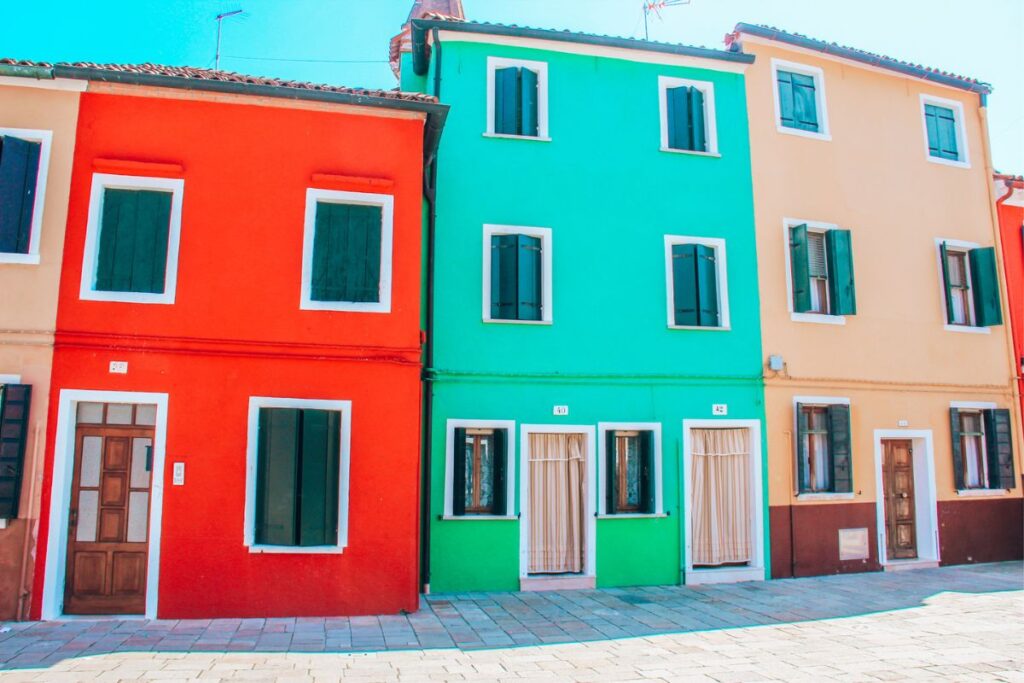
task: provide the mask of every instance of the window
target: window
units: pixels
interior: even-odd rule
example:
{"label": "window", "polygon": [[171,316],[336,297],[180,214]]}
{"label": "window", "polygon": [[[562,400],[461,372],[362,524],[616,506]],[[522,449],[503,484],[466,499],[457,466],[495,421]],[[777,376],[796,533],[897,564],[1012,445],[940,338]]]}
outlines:
{"label": "window", "polygon": [[38,250],[48,164],[52,135],[51,131],[7,128],[0,128],[0,263],[19,263],[34,264],[39,262]]}
{"label": "window", "polygon": [[90,203],[80,295],[82,299],[126,302],[170,304],[174,302],[184,180],[101,174],[94,174]]}
{"label": "window", "polygon": [[660,425],[656,423],[601,423],[598,430],[603,433],[600,457],[601,515],[656,515],[661,513]]}
{"label": "window", "polygon": [[668,151],[705,153],[714,155],[718,154],[715,116],[713,83],[666,77],[659,77],[659,106],[661,114],[661,150]]}
{"label": "window", "polygon": [[852,493],[850,430],[850,408],[848,403],[804,402],[797,401],[796,405],[797,423],[796,456],[798,493]]}
{"label": "window", "polygon": [[14,519],[18,517],[25,449],[29,428],[29,412],[31,397],[31,386],[15,382],[6,383],[0,378],[0,519]]}
{"label": "window", "polygon": [[852,253],[851,231],[818,226],[810,227],[806,222],[788,226],[792,312],[799,314],[813,314],[827,316],[851,315],[856,313],[856,302]]}
{"label": "window", "polygon": [[550,323],[552,319],[551,302],[551,230],[543,228],[525,228],[506,226],[484,226],[484,308],[483,315],[485,321],[505,321]]}
{"label": "window", "polygon": [[249,410],[249,431],[246,544],[255,551],[338,552],[347,544],[347,457],[350,426],[350,402],[259,398],[251,398]]}
{"label": "window", "polygon": [[819,68],[773,59],[772,64],[775,86],[775,98],[777,129],[781,132],[830,140],[824,90],[824,72]]}
{"label": "window", "polygon": [[488,63],[487,135],[530,138],[548,140],[547,89],[547,63],[490,57]]}
{"label": "window", "polygon": [[985,489],[1013,489],[1015,481],[1011,429],[1010,411],[1006,409],[951,407],[950,412],[953,462],[955,485],[958,490]]}
{"label": "window", "polygon": [[386,313],[390,312],[393,226],[393,197],[389,195],[327,190],[309,188],[307,192],[304,231],[302,284],[300,305],[301,309]]}
{"label": "window", "polygon": [[454,457],[453,514],[457,516],[468,515],[481,515],[504,516],[507,512],[506,484],[507,450],[508,431],[504,429],[477,427],[457,427],[454,432]]}
{"label": "window", "polygon": [[688,328],[729,329],[725,241],[717,238],[696,238],[677,236],[666,236],[666,260],[668,307],[668,326],[674,328]]}
{"label": "window", "polygon": [[966,140],[963,128],[963,104],[954,100],[948,100],[921,94],[921,101],[927,157],[928,160],[937,163],[965,167],[969,166]]}
{"label": "window", "polygon": [[1003,324],[994,246],[983,248],[965,243],[946,240],[938,243],[947,327],[951,329],[965,329],[994,326]]}

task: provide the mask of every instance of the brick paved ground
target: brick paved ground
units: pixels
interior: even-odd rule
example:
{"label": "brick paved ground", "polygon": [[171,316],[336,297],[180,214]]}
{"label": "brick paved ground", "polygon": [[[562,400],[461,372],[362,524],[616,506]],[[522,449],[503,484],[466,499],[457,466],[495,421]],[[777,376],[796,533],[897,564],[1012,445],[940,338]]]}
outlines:
{"label": "brick paved ground", "polygon": [[419,613],[403,616],[312,619],[118,620],[4,624],[0,637],[0,681],[241,680],[272,681],[341,681],[533,680],[612,681],[639,680],[690,681],[896,681],[901,680],[1024,681],[1024,566],[1019,562],[882,574],[878,573],[705,587],[620,589],[523,594],[506,593],[430,596]]}

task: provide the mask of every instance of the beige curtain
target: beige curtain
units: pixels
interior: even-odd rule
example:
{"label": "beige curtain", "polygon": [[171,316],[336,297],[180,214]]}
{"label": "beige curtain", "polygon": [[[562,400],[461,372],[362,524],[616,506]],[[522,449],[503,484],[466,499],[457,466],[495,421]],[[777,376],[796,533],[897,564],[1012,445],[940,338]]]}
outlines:
{"label": "beige curtain", "polygon": [[692,561],[694,565],[716,565],[749,562],[751,558],[750,485],[750,434],[748,429],[696,429],[691,432],[692,444],[692,499],[691,503],[692,523]]}
{"label": "beige curtain", "polygon": [[585,482],[585,434],[530,434],[529,483],[529,573],[577,573],[583,571]]}

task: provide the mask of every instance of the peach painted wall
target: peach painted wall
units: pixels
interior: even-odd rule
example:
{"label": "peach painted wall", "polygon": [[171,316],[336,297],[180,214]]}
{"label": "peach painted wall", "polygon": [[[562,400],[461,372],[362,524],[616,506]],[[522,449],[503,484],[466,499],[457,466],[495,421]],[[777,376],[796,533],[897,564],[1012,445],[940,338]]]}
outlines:
{"label": "peach painted wall", "polygon": [[[26,449],[19,519],[8,522],[7,528],[0,531],[0,620],[16,618],[26,532],[35,536],[41,475],[42,435],[45,429],[53,350],[53,340],[72,162],[78,113],[79,91],[50,89],[54,82],[19,78],[0,78],[0,127],[51,131],[52,135],[39,245],[39,264],[0,264],[0,375],[14,375],[33,388],[30,410],[30,429]],[[26,576],[31,580],[33,548],[30,541]]]}

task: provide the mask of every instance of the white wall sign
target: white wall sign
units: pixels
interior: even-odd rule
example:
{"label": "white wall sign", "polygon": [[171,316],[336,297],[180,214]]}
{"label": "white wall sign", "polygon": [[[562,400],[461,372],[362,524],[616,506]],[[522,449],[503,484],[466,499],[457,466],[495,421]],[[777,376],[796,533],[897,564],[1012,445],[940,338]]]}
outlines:
{"label": "white wall sign", "polygon": [[870,554],[868,540],[868,528],[854,528],[852,529],[840,529],[838,533],[839,537],[839,560],[862,560],[870,558]]}
{"label": "white wall sign", "polygon": [[172,481],[174,486],[180,486],[184,484],[185,478],[185,463],[181,462],[175,462],[173,465]]}
{"label": "white wall sign", "polygon": [[128,361],[111,361],[109,365],[109,372],[113,374],[127,374],[128,368]]}
{"label": "white wall sign", "polygon": [[569,415],[569,407],[566,405],[556,405],[553,409],[553,415],[558,416],[565,416]]}
{"label": "white wall sign", "polygon": [[712,409],[712,414],[716,416],[726,416],[728,413],[728,408],[727,404],[713,404]]}

